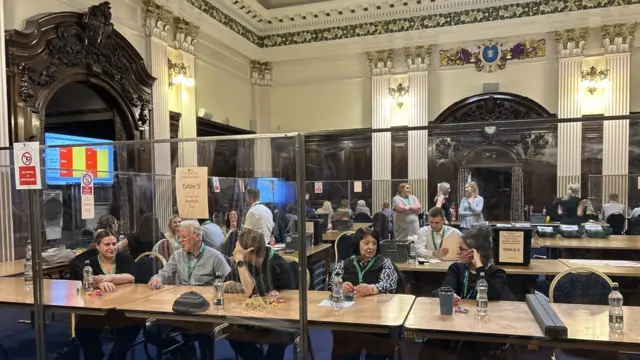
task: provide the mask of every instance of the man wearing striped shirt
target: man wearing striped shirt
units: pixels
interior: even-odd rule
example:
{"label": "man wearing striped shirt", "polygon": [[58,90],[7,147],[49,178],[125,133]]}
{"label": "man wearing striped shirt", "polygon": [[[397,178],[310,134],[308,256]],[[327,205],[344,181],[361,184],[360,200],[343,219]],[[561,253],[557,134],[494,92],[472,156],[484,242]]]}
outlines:
{"label": "man wearing striped shirt", "polygon": [[445,218],[443,210],[437,206],[428,211],[428,217],[429,225],[421,228],[418,232],[417,239],[415,243],[416,251],[418,257],[428,258],[435,259],[433,258],[442,259],[448,255],[449,249],[443,247],[444,239],[453,236],[461,238],[461,232],[455,228],[444,224]]}

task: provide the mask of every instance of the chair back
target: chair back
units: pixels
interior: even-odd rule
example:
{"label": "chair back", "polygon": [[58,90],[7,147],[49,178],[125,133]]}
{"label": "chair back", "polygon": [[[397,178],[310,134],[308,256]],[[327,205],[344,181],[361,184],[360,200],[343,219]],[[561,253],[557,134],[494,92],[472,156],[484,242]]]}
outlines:
{"label": "chair back", "polygon": [[611,279],[606,275],[596,270],[588,268],[579,267],[566,270],[555,277],[550,286],[549,295],[550,302],[577,304],[602,305],[608,305],[608,299],[613,283]]}
{"label": "chair back", "polygon": [[372,218],[369,214],[362,212],[360,212],[354,216],[354,222],[357,223],[370,223],[374,220]]}
{"label": "chair back", "polygon": [[379,213],[374,214],[372,221],[372,228],[378,233],[379,237],[378,242],[389,239],[389,220],[387,216],[381,212],[377,212]]}
{"label": "chair back", "polygon": [[135,283],[144,284],[148,283],[153,276],[157,274],[160,269],[163,268],[167,261],[159,254],[155,252],[146,252],[139,255],[135,260],[135,272],[134,276],[135,280]]}
{"label": "chair back", "polygon": [[348,258],[353,255],[351,247],[353,234],[356,233],[353,231],[345,231],[339,235],[335,242],[334,247],[336,258],[336,264],[340,261]]}
{"label": "chair back", "polygon": [[232,230],[227,234],[224,246],[224,255],[228,257],[232,257],[237,241],[238,235],[238,231],[236,230]]}
{"label": "chair back", "polygon": [[393,263],[393,266],[395,271],[397,275],[397,280],[396,293],[399,294],[403,294],[407,291],[405,291],[406,287],[406,283],[403,274],[399,269],[395,263]]}
{"label": "chair back", "polygon": [[[299,280],[298,275],[299,263],[299,259],[295,257],[287,255],[283,255],[282,257],[288,262],[291,268],[294,275],[294,283],[296,287],[296,289],[299,289]],[[310,273],[308,269],[306,269],[306,272],[308,288],[309,289],[311,288],[310,275]]]}
{"label": "chair back", "polygon": [[620,213],[613,213],[608,216],[607,215],[606,222],[610,225],[612,232],[612,234],[617,235],[622,235],[624,232],[625,227],[626,219],[624,215]]}
{"label": "chair back", "polygon": [[630,219],[628,228],[627,229],[626,234],[629,235],[640,235],[640,216],[635,216]]}

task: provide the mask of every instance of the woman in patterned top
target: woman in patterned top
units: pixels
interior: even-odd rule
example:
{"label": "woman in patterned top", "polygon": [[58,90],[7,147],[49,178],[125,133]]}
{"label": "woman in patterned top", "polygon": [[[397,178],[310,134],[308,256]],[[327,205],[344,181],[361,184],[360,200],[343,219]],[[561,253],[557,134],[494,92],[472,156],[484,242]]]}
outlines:
{"label": "woman in patterned top", "polygon": [[[360,228],[354,233],[352,244],[353,256],[338,263],[332,276],[332,282],[337,277],[341,277],[343,281],[343,293],[353,293],[357,296],[369,296],[384,293],[395,293],[398,285],[398,274],[391,260],[378,254],[378,234],[370,228]],[[388,337],[356,332],[340,331],[333,331],[333,340],[332,359],[348,360],[359,359],[362,351],[366,351],[366,360],[394,359],[395,342]]]}

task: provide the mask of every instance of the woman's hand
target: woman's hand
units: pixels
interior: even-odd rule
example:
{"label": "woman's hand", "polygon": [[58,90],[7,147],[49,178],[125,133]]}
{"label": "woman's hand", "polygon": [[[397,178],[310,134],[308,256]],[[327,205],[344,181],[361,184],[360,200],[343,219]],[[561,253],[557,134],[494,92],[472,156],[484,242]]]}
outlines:
{"label": "woman's hand", "polygon": [[377,293],[377,288],[373,285],[365,284],[361,284],[355,287],[355,293],[360,296],[366,296],[373,295]]}
{"label": "woman's hand", "polygon": [[458,305],[461,300],[461,298],[457,295],[454,294],[454,305]]}
{"label": "woman's hand", "polygon": [[475,267],[478,268],[483,266],[480,255],[479,254],[476,250],[477,249],[472,249],[473,255],[472,261]]}
{"label": "woman's hand", "polygon": [[113,276],[111,275],[97,275],[93,277],[93,283],[94,287],[98,287],[101,283],[106,282],[113,282]]}
{"label": "woman's hand", "polygon": [[111,293],[116,291],[116,287],[113,283],[109,282],[103,282],[99,284],[99,288],[105,293]]}
{"label": "woman's hand", "polygon": [[356,290],[355,289],[352,283],[348,282],[344,282],[342,286],[342,288],[343,292],[348,293],[352,293]]}
{"label": "woman's hand", "polygon": [[470,198],[467,198],[468,205],[469,203],[471,205],[473,203],[473,199],[469,197]]}

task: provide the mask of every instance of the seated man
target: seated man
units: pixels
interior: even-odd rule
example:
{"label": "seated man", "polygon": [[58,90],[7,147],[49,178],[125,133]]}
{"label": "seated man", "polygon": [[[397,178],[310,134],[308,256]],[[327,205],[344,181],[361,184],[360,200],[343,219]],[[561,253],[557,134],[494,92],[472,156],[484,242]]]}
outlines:
{"label": "seated man", "polygon": [[443,248],[445,238],[453,236],[457,239],[461,239],[462,235],[459,230],[445,224],[445,215],[443,210],[437,206],[429,210],[428,217],[429,225],[421,228],[418,232],[417,239],[415,243],[417,257],[434,258],[442,259],[449,254],[449,248]]}
{"label": "seated man", "polygon": [[[162,285],[171,283],[174,278],[177,285],[187,285],[194,286],[213,285],[216,273],[220,273],[225,278],[231,270],[224,256],[218,251],[208,247],[202,243],[202,229],[197,221],[181,221],[178,239],[183,249],[175,251],[166,264],[149,282],[149,287],[153,289],[159,289]],[[168,333],[167,329],[160,326],[153,326],[146,330],[149,342],[164,349],[169,348],[177,344],[176,339],[162,335]],[[213,342],[210,334],[197,334],[193,336],[183,332],[183,340],[188,343],[198,342],[203,359],[213,359]],[[186,358],[190,358],[194,350],[191,346],[187,346],[187,350],[192,352],[184,354]]]}
{"label": "seated man", "polygon": [[614,193],[609,195],[609,202],[603,205],[603,217],[605,222],[609,215],[616,213],[619,213],[625,215],[625,206],[619,202],[619,195]]}
{"label": "seated man", "polygon": [[[296,283],[289,263],[271,248],[266,246],[263,233],[249,229],[240,233],[233,257],[233,261],[236,265],[232,274],[232,278],[239,281],[242,286],[235,286],[241,289],[247,297],[267,295],[277,297],[280,290],[296,289]],[[258,360],[262,359],[283,360],[287,344],[269,344],[265,355],[260,345],[249,341],[238,340],[233,338],[228,340],[237,355],[244,359]],[[268,329],[253,327],[252,330],[274,332]]]}

